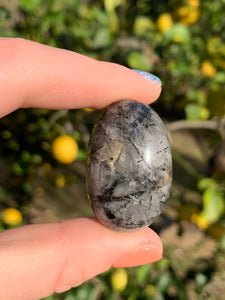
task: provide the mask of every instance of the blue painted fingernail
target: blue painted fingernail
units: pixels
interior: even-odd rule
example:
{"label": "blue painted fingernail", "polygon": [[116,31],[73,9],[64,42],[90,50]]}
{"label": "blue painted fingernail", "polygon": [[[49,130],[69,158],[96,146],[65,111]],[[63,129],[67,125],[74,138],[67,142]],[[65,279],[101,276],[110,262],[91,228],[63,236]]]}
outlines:
{"label": "blue painted fingernail", "polygon": [[154,82],[161,86],[162,84],[161,80],[156,75],[143,71],[135,69],[131,69],[146,79],[152,82]]}

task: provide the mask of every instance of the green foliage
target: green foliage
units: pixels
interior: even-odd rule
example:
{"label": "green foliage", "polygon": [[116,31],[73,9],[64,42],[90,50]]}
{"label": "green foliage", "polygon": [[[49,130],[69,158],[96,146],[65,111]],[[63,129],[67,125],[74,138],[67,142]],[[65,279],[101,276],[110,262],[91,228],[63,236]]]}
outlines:
{"label": "green foliage", "polygon": [[[8,6],[4,4],[0,5],[0,12],[2,16],[0,26],[0,34],[4,36],[20,36],[40,42],[77,51],[98,59],[120,63],[132,68],[140,68],[147,71],[155,72],[162,80],[168,89],[163,95],[162,106],[168,102],[176,107],[176,103],[182,99],[188,100],[197,105],[185,108],[186,102],[178,107],[186,112],[188,119],[206,119],[214,114],[208,106],[208,93],[221,91],[224,99],[225,65],[224,51],[225,47],[223,24],[223,11],[224,6],[223,1],[212,1],[194,2],[194,8],[189,9],[192,4],[184,4],[189,1],[154,2],[145,0],[133,1],[114,0],[110,1],[103,0],[96,2],[75,0],[57,1],[31,0],[33,1],[22,0],[16,5]],[[169,14],[173,23],[171,27],[165,23],[163,32],[160,31],[157,25],[157,20],[165,11]],[[199,108],[198,98],[186,98],[191,89],[203,94],[206,100]],[[207,59],[215,69],[215,74],[207,75],[202,70],[202,65]],[[15,22],[10,18],[16,15]],[[220,106],[223,114],[225,108]],[[218,99],[214,99],[215,106]],[[195,114],[194,118],[189,116]],[[181,14],[186,13],[185,17]]]}
{"label": "green foliage", "polygon": [[191,103],[193,104],[187,104],[185,107],[185,112],[187,120],[207,120],[209,117],[209,110],[205,107],[203,107],[197,104]]}
{"label": "green foliage", "polygon": [[198,183],[198,188],[203,191],[203,205],[202,210],[200,214],[200,217],[204,219],[209,224],[217,222],[224,213],[225,211],[225,200],[224,196],[217,183],[214,179],[210,178],[202,178]]}
{"label": "green foliage", "polygon": [[[56,47],[64,48],[84,54],[96,59],[119,63],[128,67],[152,72],[161,78],[163,85],[163,92],[156,106],[163,116],[171,121],[186,118],[186,125],[200,120],[205,127],[207,120],[218,121],[225,117],[225,33],[224,29],[225,9],[225,0],[193,0],[152,1],[148,0],[105,0],[97,1],[85,0],[18,0],[0,2],[0,36],[21,37]],[[119,300],[124,299],[133,300],[190,299],[200,299],[209,295],[207,285],[212,289],[213,283],[218,281],[221,266],[225,265],[223,252],[225,248],[224,222],[225,204],[225,184],[223,160],[218,153],[224,142],[224,131],[218,127],[219,136],[200,132],[197,138],[200,142],[203,159],[197,163],[196,157],[191,157],[192,147],[184,137],[180,142],[187,150],[182,158],[174,150],[174,161],[179,164],[179,170],[175,169],[174,177],[179,177],[183,185],[176,185],[165,222],[179,225],[180,231],[171,238],[173,245],[164,247],[167,257],[154,264],[128,269],[129,280],[127,288],[120,293],[112,291],[110,284],[111,270],[63,294],[49,296],[46,300],[98,300]],[[61,190],[65,184],[64,197],[72,184],[80,185],[81,164],[85,161],[89,135],[94,124],[99,115],[99,111],[53,111],[32,109],[18,111],[0,120],[0,163],[2,171],[0,177],[0,210],[10,207],[16,207],[22,212],[24,225],[30,222],[30,203],[45,192],[41,185],[48,182],[49,194],[54,190]],[[68,134],[75,138],[79,146],[79,151],[76,164],[65,167],[53,159],[51,152],[52,141],[60,134]],[[181,225],[186,222],[191,227],[195,223],[196,227],[194,233],[189,237],[188,244],[192,244],[192,237],[204,232],[203,251],[200,242],[189,250]],[[164,20],[160,28],[158,20],[165,12],[170,22]],[[0,216],[0,231],[9,228],[2,222]],[[190,174],[183,176],[180,169],[184,169]],[[214,293],[219,292],[216,283]],[[199,251],[200,258],[194,261]],[[192,180],[187,180],[188,175]]]}
{"label": "green foliage", "polygon": [[148,71],[150,63],[147,59],[147,57],[143,56],[143,54],[139,53],[141,52],[133,51],[128,55],[127,60],[127,61],[130,67],[134,69],[139,69],[144,71]]}
{"label": "green foliage", "polygon": [[186,44],[190,42],[191,35],[190,31],[188,27],[182,24],[181,24],[177,23],[179,24],[175,24],[166,32],[165,36],[168,42],[173,42],[177,43]]}
{"label": "green foliage", "polygon": [[219,219],[224,212],[225,203],[225,200],[222,193],[214,188],[207,188],[204,193],[203,196],[203,211],[201,212],[201,216],[206,219],[209,223],[213,223],[219,220]]}

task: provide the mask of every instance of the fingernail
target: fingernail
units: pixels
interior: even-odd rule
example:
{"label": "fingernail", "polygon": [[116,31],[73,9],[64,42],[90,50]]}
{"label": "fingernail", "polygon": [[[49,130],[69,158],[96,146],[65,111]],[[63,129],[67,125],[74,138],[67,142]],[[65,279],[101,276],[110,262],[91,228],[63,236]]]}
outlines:
{"label": "fingernail", "polygon": [[162,83],[160,79],[155,75],[154,74],[139,70],[135,69],[131,69],[146,79],[152,82],[154,82],[158,84],[160,86],[162,86]]}
{"label": "fingernail", "polygon": [[114,262],[113,267],[130,267],[142,265],[154,262],[161,259],[162,257],[162,249],[159,248],[151,244],[147,245],[143,245],[136,248],[124,254],[120,257]]}

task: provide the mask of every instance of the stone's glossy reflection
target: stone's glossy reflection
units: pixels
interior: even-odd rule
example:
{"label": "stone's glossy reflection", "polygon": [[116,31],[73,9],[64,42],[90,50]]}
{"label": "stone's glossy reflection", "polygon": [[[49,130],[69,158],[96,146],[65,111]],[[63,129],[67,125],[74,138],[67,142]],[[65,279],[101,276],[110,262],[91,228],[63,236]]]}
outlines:
{"label": "stone's glossy reflection", "polygon": [[128,100],[123,100],[112,104],[107,108],[94,130],[90,141],[88,159],[87,185],[92,207],[97,218],[105,225],[115,230],[124,231],[133,231],[152,224],[154,218],[160,214],[163,206],[169,195],[172,177],[172,162],[169,141],[163,123],[157,114],[149,107],[136,101]]}

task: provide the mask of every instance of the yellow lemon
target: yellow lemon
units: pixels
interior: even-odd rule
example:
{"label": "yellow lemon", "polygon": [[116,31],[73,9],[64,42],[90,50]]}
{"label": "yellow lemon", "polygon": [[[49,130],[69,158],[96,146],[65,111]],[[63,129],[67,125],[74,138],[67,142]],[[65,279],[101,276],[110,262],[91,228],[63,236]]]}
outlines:
{"label": "yellow lemon", "polygon": [[64,136],[60,136],[56,138],[53,142],[52,147],[52,152],[55,159],[62,163],[66,164],[70,164],[73,160],[75,160],[78,154],[78,150],[79,150],[77,143],[71,136],[65,135]]}
{"label": "yellow lemon", "polygon": [[202,64],[201,69],[202,73],[205,77],[209,77],[209,78],[214,76],[216,73],[216,68],[214,67],[210,61],[204,61]]}
{"label": "yellow lemon", "polygon": [[197,214],[193,214],[191,218],[191,221],[197,224],[199,228],[203,229],[204,230],[208,228],[209,224],[207,220],[201,216]]}
{"label": "yellow lemon", "polygon": [[17,225],[21,223],[22,221],[22,215],[19,210],[18,210],[14,208],[7,208],[9,209],[5,209],[2,214],[2,220],[5,224],[10,225]]}
{"label": "yellow lemon", "polygon": [[188,4],[194,7],[199,7],[200,3],[199,0],[188,0],[187,3]]}
{"label": "yellow lemon", "polygon": [[153,28],[154,30],[154,25],[152,21],[148,18],[146,17],[140,16],[136,18],[134,24],[134,31],[136,34],[143,35],[152,30]]}
{"label": "yellow lemon", "polygon": [[159,30],[159,31],[163,33],[167,31],[172,27],[173,23],[173,21],[171,15],[168,13],[164,13],[160,15],[157,20],[157,26]]}
{"label": "yellow lemon", "polygon": [[124,290],[126,288],[128,280],[128,275],[126,269],[122,268],[118,268],[114,270],[111,275],[111,285],[113,290],[120,292]]}
{"label": "yellow lemon", "polygon": [[199,18],[200,14],[200,12],[199,8],[191,5],[184,5],[177,8],[176,13],[176,14],[178,18],[179,22],[185,25],[191,25],[195,23]]}
{"label": "yellow lemon", "polygon": [[210,113],[209,109],[205,107],[202,107],[200,113],[200,118],[201,120],[205,120],[209,119]]}

